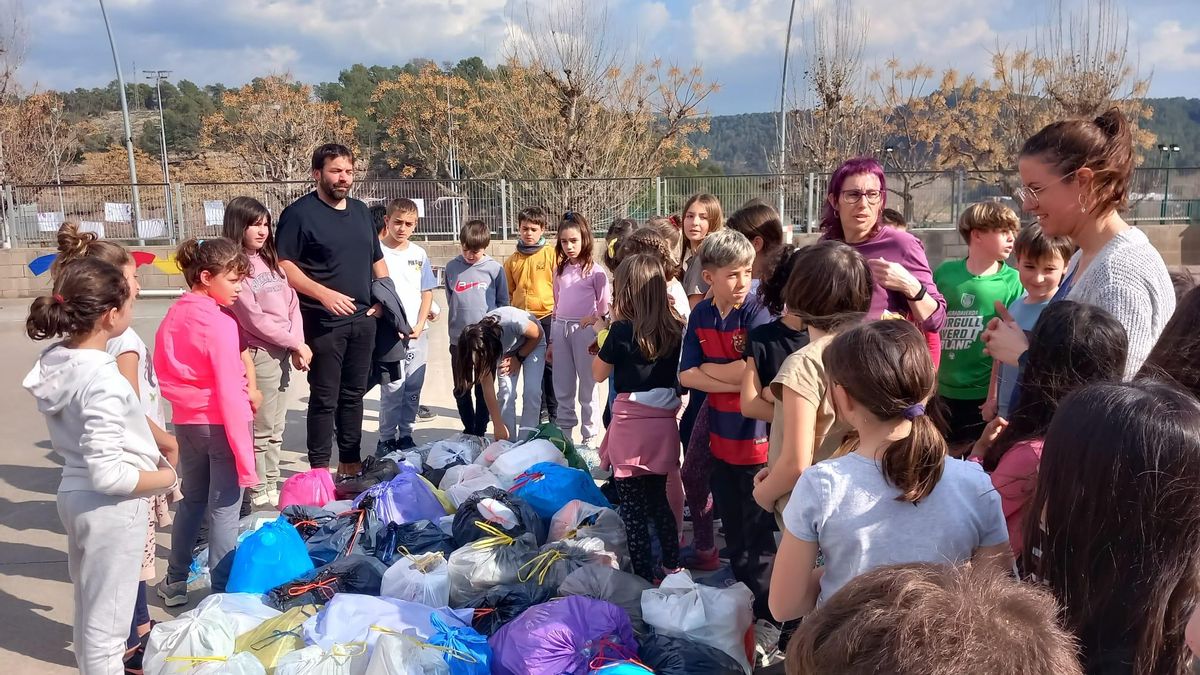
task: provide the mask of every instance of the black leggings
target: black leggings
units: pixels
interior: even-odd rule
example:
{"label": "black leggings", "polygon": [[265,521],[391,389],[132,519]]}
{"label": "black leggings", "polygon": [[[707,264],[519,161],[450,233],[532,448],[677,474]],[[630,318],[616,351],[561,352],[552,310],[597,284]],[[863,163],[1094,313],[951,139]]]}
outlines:
{"label": "black leggings", "polygon": [[614,480],[620,502],[618,509],[626,529],[631,559],[635,573],[648,581],[653,582],[660,575],[654,564],[648,524],[653,520],[661,548],[663,567],[671,571],[679,566],[679,548],[677,527],[674,514],[667,499],[665,475],[643,475]]}
{"label": "black leggings", "polygon": [[127,649],[131,649],[139,643],[141,638],[138,632],[139,626],[149,624],[151,620],[147,602],[147,585],[145,581],[139,582],[130,634],[127,640]]}

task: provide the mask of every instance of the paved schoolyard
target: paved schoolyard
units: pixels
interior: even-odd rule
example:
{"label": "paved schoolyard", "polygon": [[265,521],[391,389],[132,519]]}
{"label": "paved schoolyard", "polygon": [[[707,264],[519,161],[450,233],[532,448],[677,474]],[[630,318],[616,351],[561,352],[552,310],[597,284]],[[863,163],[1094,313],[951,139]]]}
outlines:
{"label": "paved schoolyard", "polygon": [[[72,594],[67,570],[65,534],[56,512],[55,499],[61,465],[49,443],[46,427],[33,399],[19,385],[45,344],[28,340],[23,327],[29,300],[5,300],[0,303],[0,407],[0,433],[7,439],[0,459],[0,627],[0,660],[8,674],[75,672],[74,658],[71,650]],[[423,400],[438,416],[434,420],[418,421],[415,434],[417,443],[444,437],[461,431],[453,401],[447,337],[443,320],[434,324]],[[283,469],[285,475],[308,468],[304,458],[306,383],[300,376],[290,397]],[[155,330],[171,301],[142,299],[137,303],[135,329],[152,346]],[[373,391],[366,399],[364,448],[374,450],[378,415],[378,393]],[[158,533],[158,572],[165,573],[165,558],[170,546],[170,533]],[[155,597],[151,599],[152,615],[158,620],[169,618]],[[195,606],[195,597],[190,605],[172,610],[173,614]],[[440,290],[435,297],[444,308]]]}

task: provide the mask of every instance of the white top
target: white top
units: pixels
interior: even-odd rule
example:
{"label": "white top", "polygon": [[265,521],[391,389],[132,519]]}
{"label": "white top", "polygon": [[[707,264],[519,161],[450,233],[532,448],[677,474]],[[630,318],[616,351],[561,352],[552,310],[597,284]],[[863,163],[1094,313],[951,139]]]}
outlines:
{"label": "white top", "polygon": [[392,248],[381,242],[383,257],[387,264],[390,279],[392,279],[410,324],[414,326],[418,323],[422,292],[436,288],[436,279],[433,274],[430,261],[425,251],[421,246],[410,242],[405,250]]}
{"label": "white top", "polygon": [[[1079,277],[1071,280],[1071,288],[1066,299],[1100,307],[1111,313],[1127,332],[1129,343],[1125,372],[1125,379],[1132,378],[1141,367],[1175,309],[1175,294],[1166,266],[1161,256],[1142,231],[1131,227],[1108,242]],[[1067,275],[1072,275],[1079,264],[1081,252],[1076,252],[1068,266]]]}
{"label": "white top", "polygon": [[135,353],[138,358],[138,393],[145,414],[161,428],[166,429],[165,417],[158,382],[155,376],[152,363],[147,346],[131,326],[124,333],[107,341],[106,350],[114,359],[125,353]]}
{"label": "white top", "polygon": [[677,279],[672,279],[668,281],[667,288],[669,298],[673,306],[685,322],[688,320],[690,313],[690,304],[681,282]]}
{"label": "white top", "polygon": [[114,357],[107,353],[90,349],[70,349],[57,343],[43,352],[38,362],[23,380],[22,386],[37,399],[39,411],[44,415],[54,448],[64,459],[63,476],[58,491],[92,491],[115,496],[132,496],[139,479],[139,471],[154,471],[163,460],[152,434],[143,409],[130,384],[118,371]]}
{"label": "white top", "polygon": [[842,457],[819,462],[803,472],[782,515],[786,530],[801,540],[818,543],[826,559],[818,607],[853,578],[879,566],[911,562],[960,563],[968,561],[978,548],[1008,542],[1008,533],[999,495],[979,464],[948,458],[941,478],[930,494],[916,504],[895,499],[901,492],[886,480],[879,463],[854,451]]}

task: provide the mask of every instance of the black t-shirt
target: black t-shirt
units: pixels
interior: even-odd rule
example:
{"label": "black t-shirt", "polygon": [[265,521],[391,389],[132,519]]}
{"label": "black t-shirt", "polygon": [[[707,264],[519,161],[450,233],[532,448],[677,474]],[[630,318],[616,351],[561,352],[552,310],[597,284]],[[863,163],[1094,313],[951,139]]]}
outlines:
{"label": "black t-shirt", "polygon": [[[380,242],[367,206],[357,199],[348,198],[345,209],[336,209],[326,204],[314,191],[292,202],[280,215],[275,235],[279,259],[291,261],[315,282],[353,298],[357,307],[356,317],[364,313],[371,305],[372,264],[383,257]],[[354,317],[341,317],[333,315],[314,299],[300,293],[299,303],[306,320],[328,327],[347,322]]]}
{"label": "black t-shirt", "polygon": [[810,343],[807,331],[796,331],[784,324],[782,319],[777,319],[750,330],[747,337],[748,349],[748,356],[753,357],[761,387],[766,389],[778,373],[784,361],[793,353]]}
{"label": "black t-shirt", "polygon": [[632,322],[619,320],[612,324],[607,337],[599,352],[599,357],[605,362],[613,365],[613,385],[617,393],[628,393],[646,391],[658,388],[666,388],[675,389],[678,385],[678,370],[681,342],[671,351],[662,355],[653,362],[647,360],[635,341]]}

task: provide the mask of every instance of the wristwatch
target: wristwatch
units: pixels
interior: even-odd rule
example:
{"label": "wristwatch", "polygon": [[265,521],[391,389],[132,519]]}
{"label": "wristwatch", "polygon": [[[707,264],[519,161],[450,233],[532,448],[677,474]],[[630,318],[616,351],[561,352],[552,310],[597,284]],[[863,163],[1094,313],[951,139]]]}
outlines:
{"label": "wristwatch", "polygon": [[927,290],[924,284],[922,284],[919,292],[913,297],[906,298],[911,302],[918,302],[925,298],[927,294]]}

